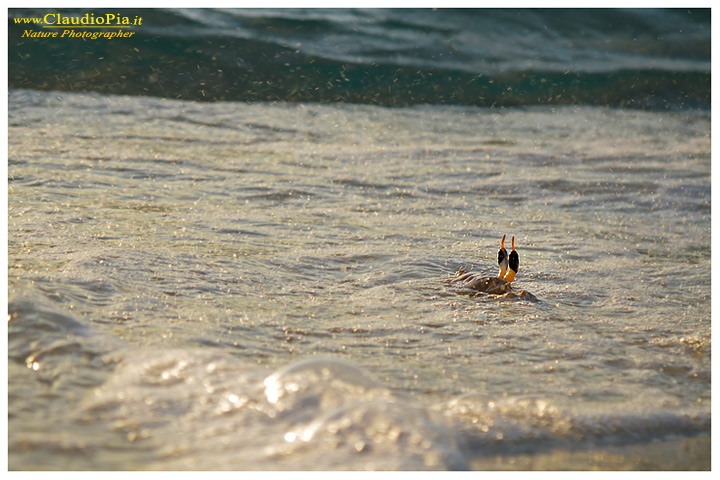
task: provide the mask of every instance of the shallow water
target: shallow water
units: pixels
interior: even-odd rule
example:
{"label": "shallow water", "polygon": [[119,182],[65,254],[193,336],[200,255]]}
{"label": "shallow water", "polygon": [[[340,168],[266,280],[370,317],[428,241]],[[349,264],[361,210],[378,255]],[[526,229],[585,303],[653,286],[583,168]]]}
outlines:
{"label": "shallow water", "polygon": [[[9,466],[13,469],[458,469],[518,464],[553,470],[566,466],[568,448],[589,452],[585,466],[604,448],[710,435],[710,114],[704,111],[665,113],[586,107],[495,109],[437,106],[390,108],[337,104],[196,103],[173,100],[14,90],[9,96]],[[492,295],[461,296],[444,281],[461,267],[494,274],[497,245],[503,234],[514,235],[521,262],[516,286],[534,293],[540,302],[513,301]],[[650,468],[625,456],[612,465],[618,468]],[[709,469],[709,457],[698,453],[689,469]],[[707,441],[687,444],[704,452]]]}

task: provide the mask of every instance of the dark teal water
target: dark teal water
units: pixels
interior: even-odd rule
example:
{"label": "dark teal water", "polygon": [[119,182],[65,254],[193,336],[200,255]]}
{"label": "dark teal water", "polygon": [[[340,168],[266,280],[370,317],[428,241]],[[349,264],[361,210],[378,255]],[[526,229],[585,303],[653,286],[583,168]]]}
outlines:
{"label": "dark teal water", "polygon": [[[108,12],[144,19],[131,38],[110,40],[36,39],[21,38],[25,30],[44,31],[40,25],[16,24],[14,19],[40,17],[50,10],[11,9],[9,28],[9,83],[11,87],[147,95],[198,100],[217,100],[369,103],[383,105],[442,104],[496,106],[580,104],[660,109],[693,107],[710,108],[710,10],[588,10],[527,10],[321,9],[231,10],[121,9]],[[70,16],[84,14],[88,10],[54,10]],[[104,10],[91,10],[98,17]]]}

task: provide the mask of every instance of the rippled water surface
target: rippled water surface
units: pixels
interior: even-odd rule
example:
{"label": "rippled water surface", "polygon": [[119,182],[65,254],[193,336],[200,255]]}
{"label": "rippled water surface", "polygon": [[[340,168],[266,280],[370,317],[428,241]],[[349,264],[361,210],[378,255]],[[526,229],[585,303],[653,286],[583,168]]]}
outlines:
{"label": "rippled water surface", "polygon": [[[215,103],[15,90],[9,96],[9,463],[11,469],[396,469],[451,468],[709,468],[710,379],[710,115],[703,112],[662,113],[586,107],[496,109],[422,106],[401,108],[344,105]],[[534,293],[537,303],[489,295],[461,295],[445,283],[460,268],[494,274],[499,239],[514,235],[521,262],[516,286]],[[666,456],[649,466],[627,455],[596,465],[603,448],[680,440],[689,440],[690,455]]]}
{"label": "rippled water surface", "polygon": [[[13,88],[94,92],[214,101],[342,102],[396,106],[431,104],[490,106],[556,105],[576,104],[657,109],[710,108],[711,9],[448,9],[320,9],[316,8],[276,9],[94,9],[95,18],[108,14],[142,20],[129,28],[133,35],[119,41],[63,41],[61,49],[54,38],[27,37],[46,33],[46,24],[23,21],[35,18],[42,22],[47,9],[9,9],[8,84]],[[56,9],[69,19],[88,13],[81,9]]]}

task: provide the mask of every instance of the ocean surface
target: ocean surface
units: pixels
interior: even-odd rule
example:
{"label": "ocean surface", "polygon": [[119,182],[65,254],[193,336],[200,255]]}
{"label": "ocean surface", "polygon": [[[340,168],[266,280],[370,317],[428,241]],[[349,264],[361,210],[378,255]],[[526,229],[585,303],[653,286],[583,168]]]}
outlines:
{"label": "ocean surface", "polygon": [[11,88],[84,91],[200,100],[338,102],[398,106],[433,104],[489,106],[562,105],[578,104],[663,109],[710,106],[710,10],[588,9],[471,9],[467,10],[391,9],[236,9],[137,9],[91,10],[95,18],[107,14],[141,19],[141,25],[132,28],[133,37],[118,39],[27,38],[22,34],[54,30],[27,21],[49,13],[80,17],[88,10],[10,9],[8,82]]}
{"label": "ocean surface", "polygon": [[[643,10],[561,11],[300,10],[152,10],[132,42],[18,40],[11,22],[8,115],[8,457],[10,470],[706,470],[710,469],[711,383],[711,185],[709,12]],[[494,275],[501,236],[513,237],[521,260],[515,288],[530,291],[539,301],[458,291],[447,282],[460,268]],[[10,10],[11,19],[47,11]],[[278,84],[271,81],[279,71],[297,72]],[[142,80],[146,68],[159,72],[155,82]],[[268,78],[265,86],[249,89],[255,78]],[[346,83],[327,78],[348,71]],[[373,77],[379,70],[404,74]]]}

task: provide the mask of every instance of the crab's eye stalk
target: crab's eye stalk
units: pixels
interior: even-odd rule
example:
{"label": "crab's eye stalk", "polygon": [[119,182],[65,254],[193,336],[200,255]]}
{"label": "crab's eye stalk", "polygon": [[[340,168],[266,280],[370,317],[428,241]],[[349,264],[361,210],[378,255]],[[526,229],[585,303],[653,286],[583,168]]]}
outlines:
{"label": "crab's eye stalk", "polygon": [[498,277],[504,278],[506,274],[508,266],[508,255],[506,250],[504,247],[504,243],[506,236],[504,235],[501,241],[501,245],[498,254],[498,263],[500,270]]}
{"label": "crab's eye stalk", "polygon": [[512,250],[510,254],[508,259],[509,269],[507,273],[504,278],[508,283],[512,282],[514,280],[515,276],[519,270],[519,256],[514,246],[514,235],[512,238]]}

